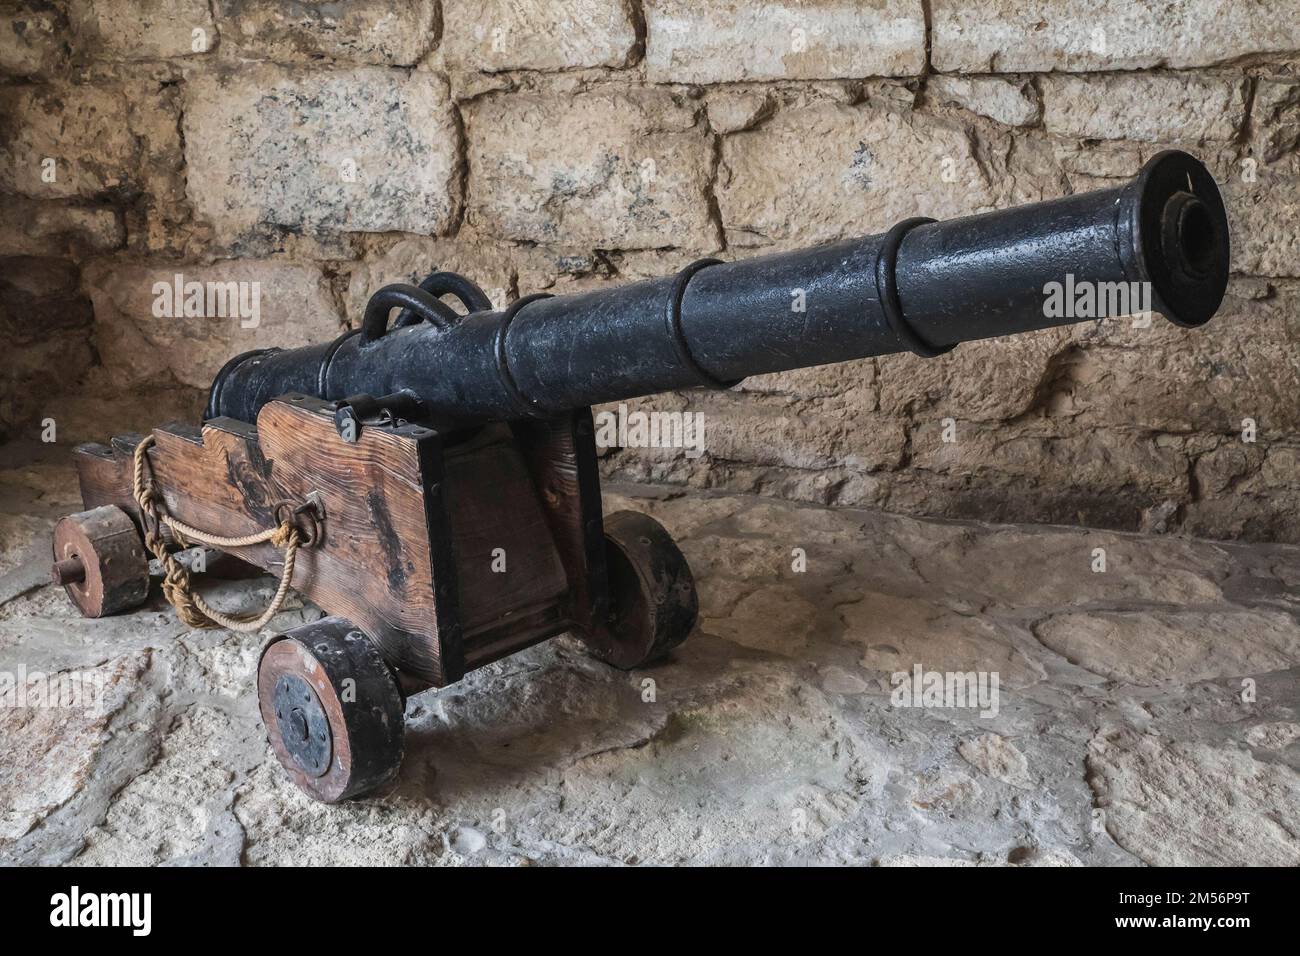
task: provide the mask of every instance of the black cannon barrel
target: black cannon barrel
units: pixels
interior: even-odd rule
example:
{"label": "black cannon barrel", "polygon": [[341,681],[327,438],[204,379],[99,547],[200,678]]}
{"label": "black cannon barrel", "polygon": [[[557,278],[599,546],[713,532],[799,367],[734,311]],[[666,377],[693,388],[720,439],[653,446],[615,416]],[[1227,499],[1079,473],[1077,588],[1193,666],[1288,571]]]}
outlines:
{"label": "black cannon barrel", "polygon": [[[570,295],[524,297],[503,311],[492,311],[462,286],[389,286],[372,297],[361,329],[329,344],[249,353],[231,360],[214,381],[207,413],[253,421],[262,404],[290,391],[327,399],[412,392],[434,422],[462,424],[536,416],[691,386],[725,387],[751,375],[906,351],[933,357],[962,342],[1150,309],[1187,328],[1205,324],[1220,306],[1228,282],[1229,248],[1227,219],[1217,184],[1203,164],[1184,152],[1159,153],[1125,186],[942,222],[906,219],[885,234],[733,262],[701,260],[674,276]],[[457,319],[435,293],[453,292],[476,311]],[[391,330],[386,328],[391,308],[405,309]]]}

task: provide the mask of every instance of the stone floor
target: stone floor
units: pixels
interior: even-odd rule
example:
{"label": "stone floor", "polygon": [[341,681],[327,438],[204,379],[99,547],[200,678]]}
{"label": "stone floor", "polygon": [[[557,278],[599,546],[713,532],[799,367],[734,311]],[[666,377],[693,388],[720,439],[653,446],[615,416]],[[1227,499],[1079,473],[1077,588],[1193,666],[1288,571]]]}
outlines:
{"label": "stone floor", "polygon": [[[0,708],[0,862],[184,864],[783,864],[976,865],[1300,864],[1300,550],[1053,528],[924,521],[860,511],[832,511],[756,498],[680,496],[635,489],[610,490],[608,506],[646,509],[677,535],[697,575],[703,614],[696,632],[667,662],[638,674],[613,671],[589,659],[571,638],[550,641],[408,702],[406,758],[398,784],[376,798],[334,807],[312,803],[289,784],[265,744],[251,689],[260,637],[186,629],[157,594],[135,614],[97,621],[81,620],[59,589],[47,584],[47,530],[59,514],[79,509],[75,479],[60,453],[6,445],[0,479],[0,672],[93,670],[107,681],[102,715],[71,709]],[[901,707],[890,675],[918,665],[930,670],[997,672],[1000,690],[996,716],[967,707]],[[210,599],[229,608],[254,608],[272,591],[270,578],[212,585]],[[281,630],[321,613],[299,604],[275,620]]]}

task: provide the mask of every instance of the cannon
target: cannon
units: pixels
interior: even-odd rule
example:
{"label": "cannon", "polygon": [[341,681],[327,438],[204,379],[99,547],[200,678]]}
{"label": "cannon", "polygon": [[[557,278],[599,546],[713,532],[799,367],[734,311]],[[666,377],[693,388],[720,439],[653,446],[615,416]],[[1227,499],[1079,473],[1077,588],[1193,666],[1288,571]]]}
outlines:
{"label": "cannon", "polygon": [[[1124,186],[946,221],[909,219],[878,235],[733,262],[703,259],[669,277],[563,296],[525,295],[499,311],[469,278],[437,270],[419,284],[386,285],[371,296],[359,326],[329,343],[236,355],[214,377],[202,426],[174,424],[77,448],[76,460],[85,510],[56,526],[53,575],[85,615],[98,616],[138,606],[148,594],[150,553],[161,563],[165,594],[188,623],[261,631],[293,587],[329,616],[270,637],[259,658],[256,691],[271,747],[295,783],[317,800],[336,801],[364,794],[393,780],[402,758],[404,701],[415,692],[452,683],[476,668],[565,632],[577,635],[597,657],[618,668],[638,668],[682,644],[696,620],[698,602],[690,569],[668,532],[648,515],[602,512],[591,406],[677,389],[731,387],[747,376],[905,351],[932,358],[966,342],[1134,311],[1133,302],[1189,329],[1206,323],[1221,305],[1228,278],[1229,236],[1224,206],[1212,174],[1188,153],[1167,150]],[[197,545],[213,549],[233,567],[272,570],[281,582],[266,614],[234,619],[205,604],[175,551]],[[1093,311],[1052,308],[1048,290],[1063,285],[1094,290]],[[1108,307],[1108,290],[1140,293]]]}

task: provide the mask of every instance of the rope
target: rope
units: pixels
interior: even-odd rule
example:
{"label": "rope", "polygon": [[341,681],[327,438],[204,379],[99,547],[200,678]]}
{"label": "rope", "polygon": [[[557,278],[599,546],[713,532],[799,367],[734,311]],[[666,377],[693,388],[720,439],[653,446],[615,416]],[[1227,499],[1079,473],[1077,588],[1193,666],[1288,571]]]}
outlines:
{"label": "rope", "polygon": [[[133,496],[144,518],[145,544],[164,568],[163,593],[184,623],[193,628],[221,627],[244,633],[254,633],[260,630],[278,613],[290,589],[297,551],[302,544],[299,531],[290,517],[286,517],[277,527],[245,536],[225,537],[209,534],[158,511],[158,495],[146,473],[147,451],[155,442],[151,434],[137,445],[134,454]],[[191,541],[222,549],[244,547],[267,542],[284,551],[283,569],[277,590],[265,612],[255,617],[234,617],[213,608],[198,594],[194,592],[188,571],[167,548],[161,532],[161,524],[170,528],[183,548]]]}

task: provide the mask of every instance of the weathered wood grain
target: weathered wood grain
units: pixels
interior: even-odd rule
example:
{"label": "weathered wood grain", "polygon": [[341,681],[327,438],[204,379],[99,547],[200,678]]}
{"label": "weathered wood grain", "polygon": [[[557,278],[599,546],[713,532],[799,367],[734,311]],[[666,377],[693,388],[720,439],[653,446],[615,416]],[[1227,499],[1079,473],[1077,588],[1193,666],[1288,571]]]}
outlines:
{"label": "weathered wood grain", "polygon": [[[319,543],[300,550],[292,586],[328,612],[349,619],[368,634],[407,687],[440,686],[460,678],[465,671],[569,629],[586,629],[603,597],[603,562],[593,571],[592,531],[600,541],[600,506],[593,448],[579,451],[578,417],[524,427],[490,426],[447,448],[437,432],[415,424],[365,425],[354,444],[341,440],[335,429],[332,406],[307,396],[286,396],[263,407],[256,427],[229,419],[213,419],[199,429],[183,425],[161,426],[147,455],[167,514],[212,533],[233,538],[274,525],[277,505],[315,500],[325,513]],[[117,504],[140,521],[131,493],[131,457],[142,436],[129,435],[79,449],[78,470],[86,506]],[[225,549],[235,558],[279,574],[280,553],[270,545]]]}

